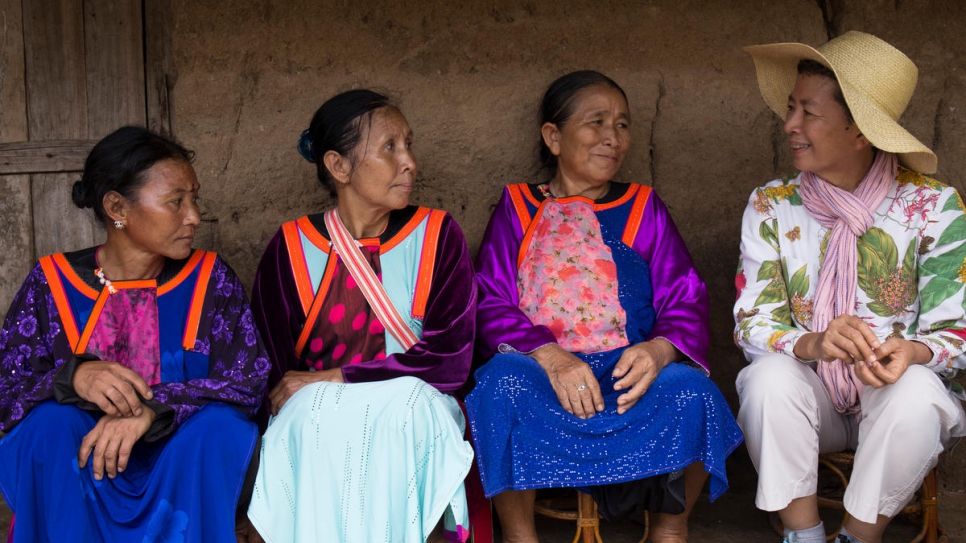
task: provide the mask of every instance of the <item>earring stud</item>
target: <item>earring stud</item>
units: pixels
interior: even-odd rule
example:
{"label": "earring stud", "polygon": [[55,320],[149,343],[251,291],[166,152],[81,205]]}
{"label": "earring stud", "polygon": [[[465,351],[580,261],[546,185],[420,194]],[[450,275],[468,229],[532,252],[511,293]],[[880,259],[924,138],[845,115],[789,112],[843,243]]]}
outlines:
{"label": "earring stud", "polygon": [[120,230],[125,228],[125,227],[124,223],[120,220],[116,220],[115,219],[114,224],[115,229]]}

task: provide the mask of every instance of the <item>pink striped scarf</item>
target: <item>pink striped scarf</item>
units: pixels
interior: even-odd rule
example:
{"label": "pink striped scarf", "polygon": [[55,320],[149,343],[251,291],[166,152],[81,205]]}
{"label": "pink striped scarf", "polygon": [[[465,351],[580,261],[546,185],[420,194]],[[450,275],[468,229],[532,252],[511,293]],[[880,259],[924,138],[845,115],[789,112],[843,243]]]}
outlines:
{"label": "pink striped scarf", "polygon": [[[853,193],[841,189],[807,171],[802,172],[800,194],[806,209],[821,225],[831,230],[815,296],[811,330],[815,332],[825,331],[832,320],[840,315],[853,313],[856,302],[857,274],[857,240],[874,224],[874,213],[894,184],[897,171],[897,160],[895,154],[879,151],[870,170]],[[862,384],[855,374],[854,367],[839,360],[818,362],[818,374],[831,396],[835,409],[841,414],[853,414],[860,411],[859,402]]]}

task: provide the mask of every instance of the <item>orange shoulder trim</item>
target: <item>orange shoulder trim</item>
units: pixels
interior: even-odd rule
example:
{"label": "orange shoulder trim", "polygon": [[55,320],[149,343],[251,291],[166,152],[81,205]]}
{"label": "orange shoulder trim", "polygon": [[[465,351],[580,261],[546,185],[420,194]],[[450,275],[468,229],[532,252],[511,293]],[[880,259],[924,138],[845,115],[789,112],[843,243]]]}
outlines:
{"label": "orange shoulder trim", "polygon": [[50,256],[56,264],[59,270],[71,285],[85,296],[91,299],[96,299],[99,295],[98,291],[90,287],[84,280],[79,277],[74,269],[68,262],[63,253],[57,253]]}
{"label": "orange shoulder trim", "polygon": [[[313,298],[313,290],[299,231],[300,229],[299,221],[283,223],[282,230],[284,239],[299,297],[304,314],[308,314]],[[307,217],[303,217],[313,233],[325,242],[327,253],[328,241],[312,227]],[[307,237],[312,238],[310,234],[306,232]],[[301,224],[304,232],[304,224]]]}
{"label": "orange shoulder trim", "polygon": [[424,318],[430,292],[432,284],[439,237],[441,232],[441,225],[447,213],[443,210],[432,210],[429,215],[424,237],[413,303],[412,316],[418,319]]}
{"label": "orange shoulder trim", "polygon": [[193,350],[197,337],[200,320],[202,314],[206,292],[209,284],[212,271],[216,258],[216,253],[198,250],[198,252],[203,254],[200,271],[197,278],[193,295],[190,303],[188,317],[183,338],[183,347],[187,350]]}
{"label": "orange shoulder trim", "polygon": [[625,245],[632,247],[638,233],[641,223],[642,218],[650,196],[652,192],[652,188],[648,186],[639,185],[636,194],[636,198],[627,221],[623,235],[622,240]]}
{"label": "orange shoulder trim", "polygon": [[[531,196],[527,184],[514,184],[506,187],[524,233],[526,233],[531,223],[531,217],[527,209],[526,202],[526,196]],[[540,203],[534,202],[535,206]]]}
{"label": "orange shoulder trim", "polygon": [[310,305],[310,309],[306,311],[306,320],[298,339],[295,348],[296,357],[300,358],[317,320],[324,300],[330,288],[335,272],[338,259],[335,254],[330,254],[330,258],[328,258],[321,282],[313,300]]}
{"label": "orange shoulder trim", "polygon": [[539,206],[534,214],[532,221],[527,226],[524,232],[524,236],[521,243],[518,255],[517,266],[517,270],[521,267],[525,256],[532,240],[533,233],[535,229],[534,227],[545,208],[547,200],[545,200],[539,204]]}
{"label": "orange shoulder trim", "polygon": [[413,231],[425,218],[433,210],[425,207],[419,207],[413,217],[393,237],[380,247],[380,254],[384,254],[394,248],[409,236]]}
{"label": "orange shoulder trim", "polygon": [[595,211],[601,211],[615,208],[626,203],[626,202],[635,197],[640,189],[647,188],[649,192],[650,188],[637,184],[630,184],[625,194],[613,201],[603,204],[595,205]]}
{"label": "orange shoulder trim", "polygon": [[206,251],[198,249],[194,251],[188,261],[179,273],[169,281],[157,288],[157,295],[162,295],[168,292],[183,282],[193,271],[201,260],[205,257]]}
{"label": "orange shoulder trim", "polygon": [[[312,243],[318,246],[324,253],[331,253],[330,245],[330,241],[323,236],[314,226],[308,216],[304,216],[293,222],[298,225],[298,227]],[[284,223],[288,225],[292,223]]]}
{"label": "orange shoulder trim", "polygon": [[[42,257],[39,261],[46,278],[54,300],[69,343],[73,347],[77,345],[79,338],[79,331],[58,271],[58,267],[54,257],[64,258],[62,254]],[[96,291],[92,299],[97,297]]]}

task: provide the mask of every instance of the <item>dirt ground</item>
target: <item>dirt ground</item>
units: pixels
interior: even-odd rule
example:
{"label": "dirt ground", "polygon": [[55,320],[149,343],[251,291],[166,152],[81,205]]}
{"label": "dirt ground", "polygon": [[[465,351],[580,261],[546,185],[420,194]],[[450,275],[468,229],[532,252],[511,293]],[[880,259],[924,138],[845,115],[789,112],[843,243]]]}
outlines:
{"label": "dirt ground", "polygon": [[[755,509],[753,492],[729,493],[712,504],[705,499],[700,501],[692,515],[690,526],[690,541],[697,543],[778,543],[781,539],[770,527],[767,514]],[[947,533],[949,543],[966,543],[966,494],[949,492],[941,496],[939,502],[939,521]],[[633,521],[611,524],[602,521],[601,534],[604,543],[638,543],[644,532],[643,524]],[[538,530],[544,543],[572,543],[575,533],[575,522],[543,518],[537,518]],[[918,532],[916,526],[906,519],[897,519],[888,530],[883,543],[904,543],[912,540]],[[10,520],[10,511],[0,498],[0,534],[7,532]],[[830,514],[825,521],[830,524],[834,519]]]}

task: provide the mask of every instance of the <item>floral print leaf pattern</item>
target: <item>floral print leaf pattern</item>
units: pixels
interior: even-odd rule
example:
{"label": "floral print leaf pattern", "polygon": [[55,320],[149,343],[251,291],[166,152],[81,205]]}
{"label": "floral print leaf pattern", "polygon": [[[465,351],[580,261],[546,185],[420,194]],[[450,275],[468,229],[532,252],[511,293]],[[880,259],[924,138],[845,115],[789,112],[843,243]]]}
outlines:
{"label": "floral print leaf pattern", "polygon": [[857,258],[858,284],[867,294],[874,279],[888,275],[898,266],[898,251],[892,238],[881,229],[873,227],[857,240]]}
{"label": "floral print leaf pattern", "polygon": [[957,192],[955,196],[948,199],[943,207],[942,212],[953,211],[966,211],[966,208],[960,195]]}
{"label": "floral print leaf pattern", "polygon": [[898,267],[898,252],[892,237],[879,228],[872,228],[857,241],[858,267],[858,285],[869,298],[868,309],[879,316],[887,317],[909,312],[916,299],[917,278],[914,266],[917,249],[917,241],[913,239],[909,241],[902,267]]}
{"label": "floral print leaf pattern", "polygon": [[777,230],[777,221],[763,221],[760,226],[760,232],[761,238],[777,249],[779,245]]}
{"label": "floral print leaf pattern", "polygon": [[941,246],[960,242],[964,239],[966,239],[966,216],[962,215],[952,221],[948,227],[944,230],[937,243],[937,246]]}
{"label": "floral print leaf pattern", "polygon": [[943,253],[924,260],[920,265],[920,275],[925,276],[935,275],[949,278],[951,276],[956,277],[962,282],[966,277],[966,267],[966,243],[955,248]]}
{"label": "floral print leaf pattern", "polygon": [[[930,311],[939,306],[942,302],[958,293],[964,287],[963,283],[949,280],[943,277],[937,276],[933,276],[928,282],[922,290],[920,294],[920,311],[925,312]],[[942,324],[951,322],[955,323],[957,321],[943,321]],[[932,328],[942,323],[935,323]],[[939,330],[943,328],[937,328],[931,331]]]}

